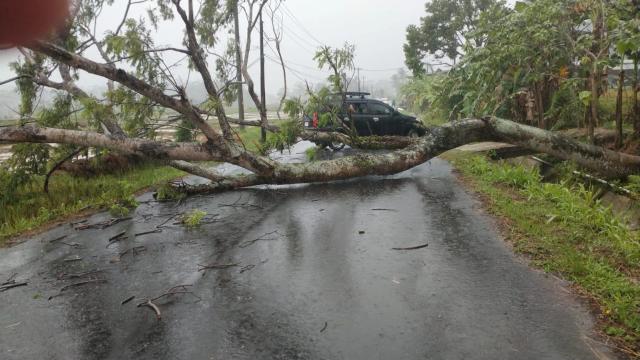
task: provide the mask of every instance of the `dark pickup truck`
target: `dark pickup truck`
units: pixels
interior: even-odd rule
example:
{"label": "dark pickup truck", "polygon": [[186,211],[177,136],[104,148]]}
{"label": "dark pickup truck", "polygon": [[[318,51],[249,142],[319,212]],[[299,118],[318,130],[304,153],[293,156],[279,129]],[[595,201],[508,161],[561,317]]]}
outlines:
{"label": "dark pickup truck", "polygon": [[[369,93],[355,92],[349,92],[345,94],[345,102],[339,115],[345,125],[350,126],[351,119],[353,120],[357,134],[360,136],[404,136],[415,137],[424,136],[426,130],[422,124],[414,117],[402,114],[390,106],[378,100],[368,98]],[[310,129],[317,129],[321,131],[339,131],[344,132],[344,126],[338,126],[334,128],[318,128],[317,114],[305,117],[305,128]]]}

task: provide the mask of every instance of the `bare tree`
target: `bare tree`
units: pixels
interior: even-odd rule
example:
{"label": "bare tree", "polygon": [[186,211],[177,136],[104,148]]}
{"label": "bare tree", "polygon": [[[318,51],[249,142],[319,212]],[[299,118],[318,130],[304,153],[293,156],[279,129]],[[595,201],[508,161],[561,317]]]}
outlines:
{"label": "bare tree", "polygon": [[273,37],[274,38],[268,37],[268,40],[274,42],[276,53],[277,53],[282,70],[284,87],[283,92],[277,112],[278,119],[281,119],[281,111],[287,96],[288,88],[286,67],[282,53],[281,45],[283,38],[283,16],[278,12],[282,4],[282,0],[275,0],[275,5],[269,2],[269,14],[272,27]]}

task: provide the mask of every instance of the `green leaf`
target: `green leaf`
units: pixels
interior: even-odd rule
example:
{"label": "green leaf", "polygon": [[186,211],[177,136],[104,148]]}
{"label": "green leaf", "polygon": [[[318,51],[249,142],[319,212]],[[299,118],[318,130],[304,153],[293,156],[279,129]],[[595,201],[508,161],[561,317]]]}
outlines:
{"label": "green leaf", "polygon": [[587,106],[588,106],[591,101],[591,91],[583,91],[579,92],[579,98],[584,105]]}
{"label": "green leaf", "polygon": [[517,12],[521,12],[525,11],[528,7],[528,6],[525,2],[519,1],[518,0],[515,4],[514,8]]}

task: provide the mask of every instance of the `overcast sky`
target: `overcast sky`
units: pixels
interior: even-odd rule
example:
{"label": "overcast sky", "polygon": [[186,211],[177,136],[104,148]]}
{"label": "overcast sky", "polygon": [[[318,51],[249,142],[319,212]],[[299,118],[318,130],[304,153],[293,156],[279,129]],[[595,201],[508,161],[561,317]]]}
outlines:
{"label": "overcast sky", "polygon": [[[327,71],[319,71],[312,59],[315,49],[322,43],[338,48],[347,42],[356,45],[356,65],[364,70],[360,73],[369,81],[388,78],[404,65],[403,47],[406,27],[411,24],[416,24],[424,13],[424,0],[403,0],[399,1],[381,0],[286,0],[284,12],[284,37],[282,45],[285,61],[290,68],[289,74],[290,82],[294,84],[305,78],[314,83],[327,77]],[[174,19],[174,23],[163,23],[156,36],[157,45],[180,44],[182,28],[178,21]],[[116,0],[114,7],[105,11],[98,32],[111,28],[119,22],[126,0]],[[282,86],[280,65],[267,59],[267,91],[272,94],[278,92]],[[0,78],[6,78],[11,75],[7,65],[18,56],[15,51],[0,52]],[[82,83],[86,86],[96,86],[98,80],[82,74]],[[254,64],[250,70],[258,80],[258,64]],[[181,70],[179,80],[187,81],[187,70]],[[275,59],[276,55],[267,47],[266,56]],[[252,60],[257,58],[258,52],[257,48],[252,53]],[[257,47],[257,36],[252,43]],[[270,29],[270,24],[266,22],[265,27]]]}

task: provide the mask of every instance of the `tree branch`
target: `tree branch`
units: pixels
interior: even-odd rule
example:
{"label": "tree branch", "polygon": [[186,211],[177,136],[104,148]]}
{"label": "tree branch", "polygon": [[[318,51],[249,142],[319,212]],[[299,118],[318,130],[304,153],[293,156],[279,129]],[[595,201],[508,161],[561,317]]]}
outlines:
{"label": "tree branch", "polygon": [[227,120],[225,111],[212,77],[203,55],[204,52],[198,42],[194,26],[193,11],[192,0],[189,0],[188,15],[180,5],[180,0],[172,0],[178,13],[184,22],[188,39],[189,54],[194,64],[201,76],[208,94],[215,102],[215,111],[221,128],[226,139],[231,140],[233,136],[230,126]]}
{"label": "tree branch", "polygon": [[0,81],[0,86],[17,81],[18,80],[26,78],[32,78],[29,76],[18,76],[2,81]]}
{"label": "tree branch", "polygon": [[211,140],[218,146],[224,143],[221,136],[198,115],[194,108],[186,99],[178,100],[165,94],[161,89],[154,87],[121,69],[106,65],[97,63],[84,57],[71,53],[64,49],[56,45],[42,41],[31,44],[30,48],[54,59],[71,67],[77,68],[119,83],[148,98],[153,100],[166,107],[174,110],[182,114],[198,128]]}
{"label": "tree branch", "polygon": [[29,125],[25,126],[12,126],[0,128],[0,142],[17,143],[49,143],[70,144],[79,146],[105,148],[124,153],[128,153],[159,160],[216,161],[226,161],[224,154],[211,148],[207,144],[187,143],[162,143],[150,140],[123,138],[100,134],[95,132],[41,127]]}
{"label": "tree branch", "polygon": [[[247,85],[248,92],[257,109],[262,109],[263,105],[258,95],[255,90],[255,84],[248,70],[248,64],[251,47],[251,41],[252,33],[259,19],[259,15],[254,16],[254,6],[257,0],[249,1],[249,10],[247,14],[247,23],[248,21],[246,40],[244,58],[241,68],[242,73]],[[262,11],[268,0],[261,0],[258,10],[258,15]],[[260,110],[261,122],[264,124],[269,124],[264,113]]]}

